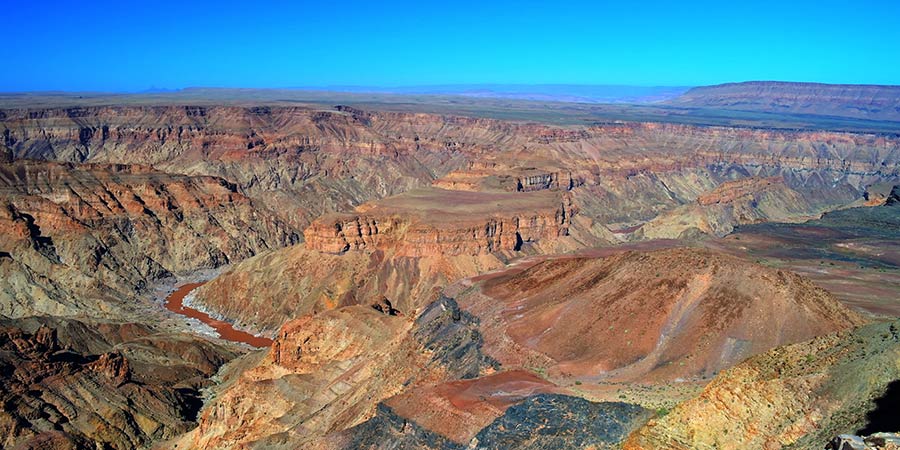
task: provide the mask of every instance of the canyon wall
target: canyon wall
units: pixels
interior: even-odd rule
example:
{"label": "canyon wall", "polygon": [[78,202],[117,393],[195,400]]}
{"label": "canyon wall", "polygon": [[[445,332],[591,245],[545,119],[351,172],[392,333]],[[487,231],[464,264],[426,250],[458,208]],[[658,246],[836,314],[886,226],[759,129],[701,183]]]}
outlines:
{"label": "canyon wall", "polygon": [[20,317],[34,314],[114,316],[125,312],[130,305],[122,299],[131,299],[157,279],[202,268],[213,268],[298,241],[300,234],[238,192],[235,186],[219,178],[165,174],[144,166],[112,165],[75,165],[45,162],[19,161],[0,167],[0,234],[2,238],[0,264],[3,279],[0,283],[0,314],[10,317]]}

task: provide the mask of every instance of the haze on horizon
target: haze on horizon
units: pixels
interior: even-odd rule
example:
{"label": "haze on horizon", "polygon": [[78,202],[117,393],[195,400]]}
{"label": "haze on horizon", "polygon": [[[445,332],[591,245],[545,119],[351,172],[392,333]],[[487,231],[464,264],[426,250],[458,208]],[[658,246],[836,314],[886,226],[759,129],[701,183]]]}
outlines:
{"label": "haze on horizon", "polygon": [[573,2],[550,7],[531,1],[461,2],[434,5],[411,1],[318,3],[263,1],[251,5],[205,0],[190,2],[161,1],[151,7],[137,7],[126,2],[103,0],[76,4],[61,1],[23,2],[6,6],[6,28],[12,42],[4,54],[10,69],[0,72],[0,91],[141,91],[152,87],[176,89],[194,86],[263,88],[359,86],[382,87],[487,84],[525,85],[544,84],[649,86],[693,86],[753,80],[770,80],[854,84],[900,84],[900,63],[893,57],[900,46],[900,4],[891,0],[764,2],[745,4],[718,1],[668,2]]}

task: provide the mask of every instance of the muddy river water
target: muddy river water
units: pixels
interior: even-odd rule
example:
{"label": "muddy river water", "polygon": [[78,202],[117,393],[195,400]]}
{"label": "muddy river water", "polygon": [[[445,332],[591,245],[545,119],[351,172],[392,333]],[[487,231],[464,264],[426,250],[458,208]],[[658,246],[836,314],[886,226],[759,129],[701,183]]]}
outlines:
{"label": "muddy river water", "polygon": [[188,283],[177,287],[175,291],[168,295],[166,299],[165,305],[168,310],[181,315],[199,320],[213,328],[219,335],[223,339],[231,341],[245,343],[255,347],[268,347],[274,342],[270,339],[256,336],[246,332],[234,329],[230,323],[215,319],[203,312],[189,307],[183,304],[184,298],[194,289],[205,283],[199,283]]}

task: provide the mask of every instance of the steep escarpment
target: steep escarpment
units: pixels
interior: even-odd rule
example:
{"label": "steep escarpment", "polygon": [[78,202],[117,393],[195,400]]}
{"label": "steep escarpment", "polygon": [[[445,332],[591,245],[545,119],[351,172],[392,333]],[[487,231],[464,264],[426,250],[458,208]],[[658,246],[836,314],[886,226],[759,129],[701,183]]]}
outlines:
{"label": "steep escarpment", "polygon": [[200,405],[200,389],[209,384],[206,380],[227,360],[235,356],[235,351],[188,335],[160,334],[140,324],[86,323],[78,321],[32,318],[21,320],[0,322],[0,392],[4,406],[0,415],[1,445],[5,448],[77,448],[98,447],[116,449],[145,447],[158,440],[172,437],[192,428]]}
{"label": "steep escarpment", "polygon": [[837,328],[838,332],[806,342],[777,348],[748,360],[716,377],[697,398],[682,403],[664,417],[655,419],[632,435],[624,447],[629,450],[666,448],[675,449],[750,449],[775,448],[794,449],[821,448],[838,434],[869,433],[892,430],[879,428],[886,423],[896,425],[896,411],[891,389],[895,390],[900,371],[897,362],[900,358],[900,322],[874,324],[854,330],[846,326]]}
{"label": "steep escarpment", "polygon": [[414,115],[404,126],[403,136],[394,130],[392,114],[377,116],[353,109],[322,110],[316,108],[192,106],[127,107],[112,106],[37,110],[7,110],[1,125],[4,139],[15,157],[70,162],[89,162],[151,165],[165,172],[222,177],[237,185],[242,192],[266,205],[299,228],[323,212],[343,210],[366,201],[428,184],[436,177],[462,163],[461,150],[473,145],[464,132],[452,131],[417,134]]}
{"label": "steep escarpment", "polygon": [[747,111],[756,111],[781,114],[788,113],[848,117],[900,122],[900,87],[894,86],[864,85],[849,85],[763,81],[755,81],[692,88],[680,96],[667,102],[675,105]]}
{"label": "steep escarpment", "polygon": [[458,298],[461,306],[480,318],[486,338],[485,352],[507,366],[543,367],[553,379],[665,380],[709,376],[749,356],[786,343],[797,342],[832,331],[836,327],[851,326],[862,323],[861,318],[836,301],[831,295],[796,274],[767,268],[704,250],[677,248],[643,253],[630,251],[603,258],[560,258],[542,262],[523,270],[489,278],[480,288]]}
{"label": "steep escarpment", "polygon": [[249,199],[236,191],[235,186],[219,178],[169,175],[142,166],[80,165],[20,161],[0,167],[0,233],[3,237],[1,267],[3,278],[0,288],[0,314],[17,317],[39,313],[58,315],[105,315],[128,310],[127,300],[156,279],[200,268],[211,268],[248,257],[267,249],[279,248],[297,241],[300,237],[291,227],[267,214]]}

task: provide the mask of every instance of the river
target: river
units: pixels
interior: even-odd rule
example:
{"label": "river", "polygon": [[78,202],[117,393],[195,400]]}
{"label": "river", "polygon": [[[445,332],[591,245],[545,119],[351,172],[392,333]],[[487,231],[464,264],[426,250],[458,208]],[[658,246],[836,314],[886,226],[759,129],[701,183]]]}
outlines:
{"label": "river", "polygon": [[194,289],[204,284],[203,282],[187,283],[176,288],[177,289],[167,296],[165,305],[168,310],[184,316],[196,319],[214,328],[221,338],[226,340],[244,343],[256,347],[267,347],[271,345],[273,341],[267,338],[256,336],[246,332],[234,329],[230,323],[212,318],[207,314],[201,311],[188,307],[183,304],[184,298]]}

